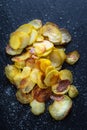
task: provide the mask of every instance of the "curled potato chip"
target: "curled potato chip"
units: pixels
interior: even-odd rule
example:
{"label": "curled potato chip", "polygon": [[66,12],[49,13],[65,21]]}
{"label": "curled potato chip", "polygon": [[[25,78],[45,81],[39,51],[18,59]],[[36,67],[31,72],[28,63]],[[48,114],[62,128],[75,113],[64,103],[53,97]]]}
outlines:
{"label": "curled potato chip", "polygon": [[45,109],[45,103],[43,102],[39,102],[34,99],[30,104],[31,108],[31,112],[35,115],[39,115],[43,113],[44,113]]}
{"label": "curled potato chip", "polygon": [[48,75],[46,74],[53,70],[55,70],[55,68],[51,65],[49,66],[45,69],[45,74]]}
{"label": "curled potato chip", "polygon": [[32,25],[28,24],[24,24],[20,26],[16,31],[19,31],[24,32],[28,34],[30,34],[32,30],[33,26],[32,28]]}
{"label": "curled potato chip", "polygon": [[13,64],[19,69],[23,69],[25,66],[25,61],[23,60],[21,61],[17,61]]}
{"label": "curled potato chip", "polygon": [[66,55],[64,49],[61,49],[57,48],[57,49],[62,60],[62,64],[63,64],[66,58]]}
{"label": "curled potato chip", "polygon": [[49,41],[45,40],[41,43],[45,46],[46,50],[47,51],[53,48],[54,47],[53,43],[52,43]]}
{"label": "curled potato chip", "polygon": [[49,22],[48,22],[43,26],[42,31],[43,36],[48,37],[49,41],[53,42],[55,44],[59,45],[61,41],[62,37],[62,35],[58,27],[58,26],[53,23]]}
{"label": "curled potato chip", "polygon": [[46,48],[44,44],[40,43],[36,43],[32,46],[34,47],[34,52],[35,50],[36,55],[38,55],[38,56],[43,54],[46,50]]}
{"label": "curled potato chip", "polygon": [[22,92],[20,88],[18,91],[17,89],[16,96],[16,97],[19,102],[23,104],[27,104],[31,102],[33,99],[32,94],[30,93],[27,94]]}
{"label": "curled potato chip", "polygon": [[36,68],[35,68],[31,71],[30,75],[30,79],[35,83],[39,82],[38,81],[38,77],[40,70]]}
{"label": "curled potato chip", "polygon": [[57,101],[54,101],[52,105],[49,106],[49,112],[52,117],[56,120],[61,120],[65,118],[68,114],[72,106],[72,101],[68,96],[64,95],[62,99],[61,97],[61,100]]}
{"label": "curled potato chip", "polygon": [[35,42],[38,35],[38,32],[34,29],[33,28],[29,38],[29,42],[28,45],[31,45]]}
{"label": "curled potato chip", "polygon": [[69,80],[71,84],[73,81],[73,76],[70,70],[66,69],[64,69],[60,71],[59,74],[59,78],[62,80]]}
{"label": "curled potato chip", "polygon": [[24,50],[23,49],[19,49],[15,50],[11,48],[9,44],[8,44],[6,48],[6,53],[13,56],[15,55],[22,54],[20,53]]}
{"label": "curled potato chip", "polygon": [[[17,88],[20,88],[21,82],[23,79],[26,79],[27,77],[29,77],[31,71],[31,68],[30,67],[25,67],[23,68],[22,72],[17,73],[16,75],[14,76],[14,79],[13,78],[15,85],[17,86]],[[24,83],[26,83],[26,80],[23,81],[24,83],[23,83],[23,87],[24,87]],[[25,84],[25,85],[27,85]],[[25,82],[24,81],[25,81]]]}
{"label": "curled potato chip", "polygon": [[37,42],[41,42],[45,39],[44,38],[43,36],[38,34],[37,38],[36,39]]}
{"label": "curled potato chip", "polygon": [[50,98],[51,92],[51,88],[50,87],[46,89],[41,89],[41,88],[37,86],[32,90],[32,94],[34,98],[35,99],[40,102],[44,102],[48,100]]}
{"label": "curled potato chip", "polygon": [[12,35],[14,36],[10,36],[10,38],[9,43],[12,49],[16,50],[20,48],[21,44],[20,38],[16,35]]}
{"label": "curled potato chip", "polygon": [[24,32],[17,31],[13,33],[10,35],[9,45],[10,43],[11,48],[17,50],[17,49],[21,49],[25,48],[28,44],[29,40],[29,38],[28,34]]}
{"label": "curled potato chip", "polygon": [[71,40],[71,36],[69,32],[67,32],[69,31],[63,28],[61,28],[60,31],[62,35],[62,37],[61,44],[65,44],[70,42]]}
{"label": "curled potato chip", "polygon": [[79,94],[78,90],[77,89],[74,85],[70,85],[68,93],[69,97],[74,98]]}
{"label": "curled potato chip", "polygon": [[15,76],[16,75],[20,72],[19,71],[14,65],[7,65],[5,68],[5,73],[7,77],[10,81],[10,82],[14,84],[14,80],[13,79]]}
{"label": "curled potato chip", "polygon": [[52,51],[52,49],[49,50],[43,53],[41,57],[47,57]]}
{"label": "curled potato chip", "polygon": [[63,99],[64,97],[64,95],[57,95],[53,94],[50,96],[50,100],[51,99],[55,101],[59,101]]}
{"label": "curled potato chip", "polygon": [[48,87],[47,85],[46,87],[46,83],[45,85],[43,81],[44,81],[44,74],[41,72],[39,72],[38,75],[38,80],[37,84],[40,88],[44,89]]}
{"label": "curled potato chip", "polygon": [[44,80],[44,82],[46,85],[47,86],[51,86],[57,83],[58,81],[58,75],[59,75],[57,70],[55,69],[56,70],[52,70],[48,73],[47,74]]}
{"label": "curled potato chip", "polygon": [[[22,91],[23,93],[29,93],[34,88],[35,84],[30,78],[26,78],[26,84],[25,81],[22,80],[20,84],[20,88],[22,88]],[[24,86],[21,86],[21,85],[24,85]],[[27,85],[25,86],[25,84]],[[25,86],[25,87],[24,86]]]}
{"label": "curled potato chip", "polygon": [[40,29],[42,26],[42,21],[38,19],[36,19],[29,22],[30,26],[31,25],[36,29]]}
{"label": "curled potato chip", "polygon": [[45,40],[41,42],[37,42],[33,44],[33,46],[35,49],[36,55],[40,56],[44,56],[47,54],[44,54],[45,52],[49,52],[47,55],[50,53],[49,49],[50,50],[52,50],[53,46],[54,45],[50,42],[46,40]]}
{"label": "curled potato chip", "polygon": [[68,80],[60,80],[58,83],[52,86],[52,92],[55,94],[62,95],[67,93],[69,89],[70,81]]}
{"label": "curled potato chip", "polygon": [[53,51],[49,54],[48,59],[52,62],[52,66],[57,67],[61,66],[62,64],[62,59],[58,50],[57,49],[53,49]]}
{"label": "curled potato chip", "polygon": [[51,61],[49,59],[41,58],[40,60],[39,58],[39,62],[38,60],[40,67],[41,71],[45,72],[46,68],[51,65]]}
{"label": "curled potato chip", "polygon": [[31,58],[26,59],[25,61],[25,65],[31,67],[33,69],[35,66],[35,59],[31,57]]}
{"label": "curled potato chip", "polygon": [[31,55],[29,51],[26,52],[22,54],[23,55],[13,57],[11,60],[17,62],[23,61],[31,57]]}

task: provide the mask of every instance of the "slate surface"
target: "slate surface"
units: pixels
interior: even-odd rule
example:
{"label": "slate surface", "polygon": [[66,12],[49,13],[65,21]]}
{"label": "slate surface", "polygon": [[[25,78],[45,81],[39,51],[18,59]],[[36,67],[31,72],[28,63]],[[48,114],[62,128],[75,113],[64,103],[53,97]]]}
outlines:
{"label": "slate surface", "polygon": [[[87,122],[87,68],[86,70],[87,64],[87,1],[85,0],[53,0],[0,0],[0,130],[53,130],[86,130]],[[8,56],[5,52],[5,48],[8,42],[9,36],[10,33],[15,30],[18,26],[31,20],[36,18],[41,19],[43,22],[50,21],[58,24],[60,27],[64,27],[68,29],[72,36],[72,43],[68,45],[67,50],[67,51],[78,50],[81,56],[79,62],[75,65],[71,67],[71,66],[66,65],[66,67],[73,71],[74,77],[74,83],[77,87],[79,91],[79,96],[73,102],[73,108],[71,112],[67,118],[65,120],[57,122],[52,119],[47,111],[42,115],[38,117],[34,116],[30,111],[30,107],[27,105],[23,105],[18,102],[15,97],[15,94],[16,90],[10,83],[5,76],[4,72],[4,68],[9,62],[10,64],[10,56]]]}

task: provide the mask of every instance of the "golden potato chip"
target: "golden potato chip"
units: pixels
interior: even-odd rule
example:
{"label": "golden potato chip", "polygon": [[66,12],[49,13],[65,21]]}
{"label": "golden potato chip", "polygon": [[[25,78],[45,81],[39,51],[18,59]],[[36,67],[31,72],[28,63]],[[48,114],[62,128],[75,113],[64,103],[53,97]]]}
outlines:
{"label": "golden potato chip", "polygon": [[41,42],[45,39],[44,38],[43,36],[38,34],[37,38],[36,39],[37,42]]}
{"label": "golden potato chip", "polygon": [[21,103],[23,104],[27,104],[31,102],[33,99],[32,94],[31,93],[25,94],[27,93],[23,93],[20,89],[18,91],[17,89],[16,96],[17,100]]}
{"label": "golden potato chip", "polygon": [[48,87],[48,86],[45,85],[43,81],[44,81],[44,74],[41,72],[39,72],[38,75],[38,80],[37,84],[40,88],[44,89]]}
{"label": "golden potato chip", "polygon": [[38,75],[40,71],[39,69],[36,68],[32,69],[32,70],[30,74],[30,78],[33,82],[37,84],[38,80]]}
{"label": "golden potato chip", "polygon": [[19,69],[23,69],[25,66],[25,61],[23,60],[21,61],[17,61],[13,64]]}
{"label": "golden potato chip", "polygon": [[17,31],[13,33],[10,35],[9,45],[10,43],[11,48],[17,50],[17,49],[21,49],[25,48],[28,44],[29,40],[29,38],[28,34],[24,32]]}
{"label": "golden potato chip", "polygon": [[8,64],[5,68],[5,73],[7,77],[10,81],[13,85],[14,84],[14,80],[13,79],[15,76],[16,75],[20,72],[19,71],[14,65],[10,65]]}
{"label": "golden potato chip", "polygon": [[31,45],[35,42],[38,35],[38,32],[34,29],[33,28],[29,38],[29,42],[28,45]]}
{"label": "golden potato chip", "polygon": [[6,48],[6,53],[13,56],[15,55],[22,54],[20,53],[24,50],[23,49],[19,49],[15,50],[11,48],[9,44],[8,44]]}
{"label": "golden potato chip", "polygon": [[40,57],[39,62],[41,71],[45,72],[46,68],[51,65],[51,61],[49,59],[41,58]]}
{"label": "golden potato chip", "polygon": [[48,75],[46,74],[53,70],[55,70],[55,68],[51,65],[49,66],[45,69],[45,74]]}
{"label": "golden potato chip", "polygon": [[19,31],[24,32],[28,34],[30,34],[33,28],[32,25],[28,24],[24,24],[20,26],[16,31]]}
{"label": "golden potato chip", "polygon": [[57,70],[55,69],[56,70],[52,70],[48,73],[47,74],[44,80],[44,82],[46,85],[47,86],[51,86],[57,83],[58,81],[58,75],[59,75]]}
{"label": "golden potato chip", "polygon": [[62,35],[58,27],[58,26],[53,23],[49,22],[48,22],[43,26],[42,31],[43,36],[50,38],[49,39],[49,41],[53,42],[55,45],[60,45],[62,39]]}
{"label": "golden potato chip", "polygon": [[22,54],[23,55],[13,57],[11,60],[17,62],[23,61],[31,57],[31,55],[29,51],[26,52]]}
{"label": "golden potato chip", "polygon": [[[21,88],[23,89],[21,89],[23,93],[28,93],[34,88],[35,84],[30,78],[26,78],[26,82],[25,84],[25,81],[22,80],[22,81],[20,87]],[[27,85],[22,87],[21,85],[22,85],[22,84],[25,85],[26,84]]]}
{"label": "golden potato chip", "polygon": [[18,87],[16,88],[20,88],[21,81],[26,78],[30,76],[31,68],[29,67],[24,67],[22,71],[22,72],[17,73],[14,77],[14,80],[13,78],[15,85]]}
{"label": "golden potato chip", "polygon": [[62,65],[62,59],[58,50],[57,49],[53,49],[53,51],[49,54],[48,58],[52,63],[53,68],[54,67],[58,67]]}

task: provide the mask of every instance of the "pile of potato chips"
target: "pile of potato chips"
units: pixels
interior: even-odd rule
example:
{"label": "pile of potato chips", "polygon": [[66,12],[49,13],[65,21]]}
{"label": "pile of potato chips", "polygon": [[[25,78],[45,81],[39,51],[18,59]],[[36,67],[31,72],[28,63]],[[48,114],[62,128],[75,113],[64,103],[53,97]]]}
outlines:
{"label": "pile of potato chips", "polygon": [[6,53],[13,56],[11,59],[13,63],[12,66],[8,64],[5,68],[5,73],[10,82],[15,85],[17,89],[16,96],[19,101],[24,104],[30,104],[32,113],[36,115],[39,115],[45,111],[45,102],[50,99],[51,99],[55,102],[49,106],[49,111],[52,117],[56,120],[62,120],[68,113],[68,112],[72,106],[72,102],[71,98],[73,98],[77,96],[78,95],[78,91],[74,85],[73,84],[73,76],[71,71],[67,69],[62,69],[62,66],[64,62],[66,62],[71,65],[75,64],[78,60],[80,56],[78,52],[79,51],[74,51],[67,54],[66,55],[65,48],[65,44],[69,43],[71,40],[71,36],[67,30],[63,28],[59,28],[56,24],[49,22],[43,25],[41,20],[35,19],[26,24],[24,24],[18,28],[15,32],[11,33],[9,41],[9,43],[6,48]]}

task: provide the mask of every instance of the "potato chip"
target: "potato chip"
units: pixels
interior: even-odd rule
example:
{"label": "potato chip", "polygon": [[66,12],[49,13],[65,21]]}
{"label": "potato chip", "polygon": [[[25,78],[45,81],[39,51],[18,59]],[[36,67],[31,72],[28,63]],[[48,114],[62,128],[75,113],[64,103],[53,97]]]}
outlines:
{"label": "potato chip", "polygon": [[46,85],[47,86],[51,86],[57,83],[58,81],[58,72],[55,68],[55,70],[52,70],[48,73],[47,74],[44,80],[44,82]]}

